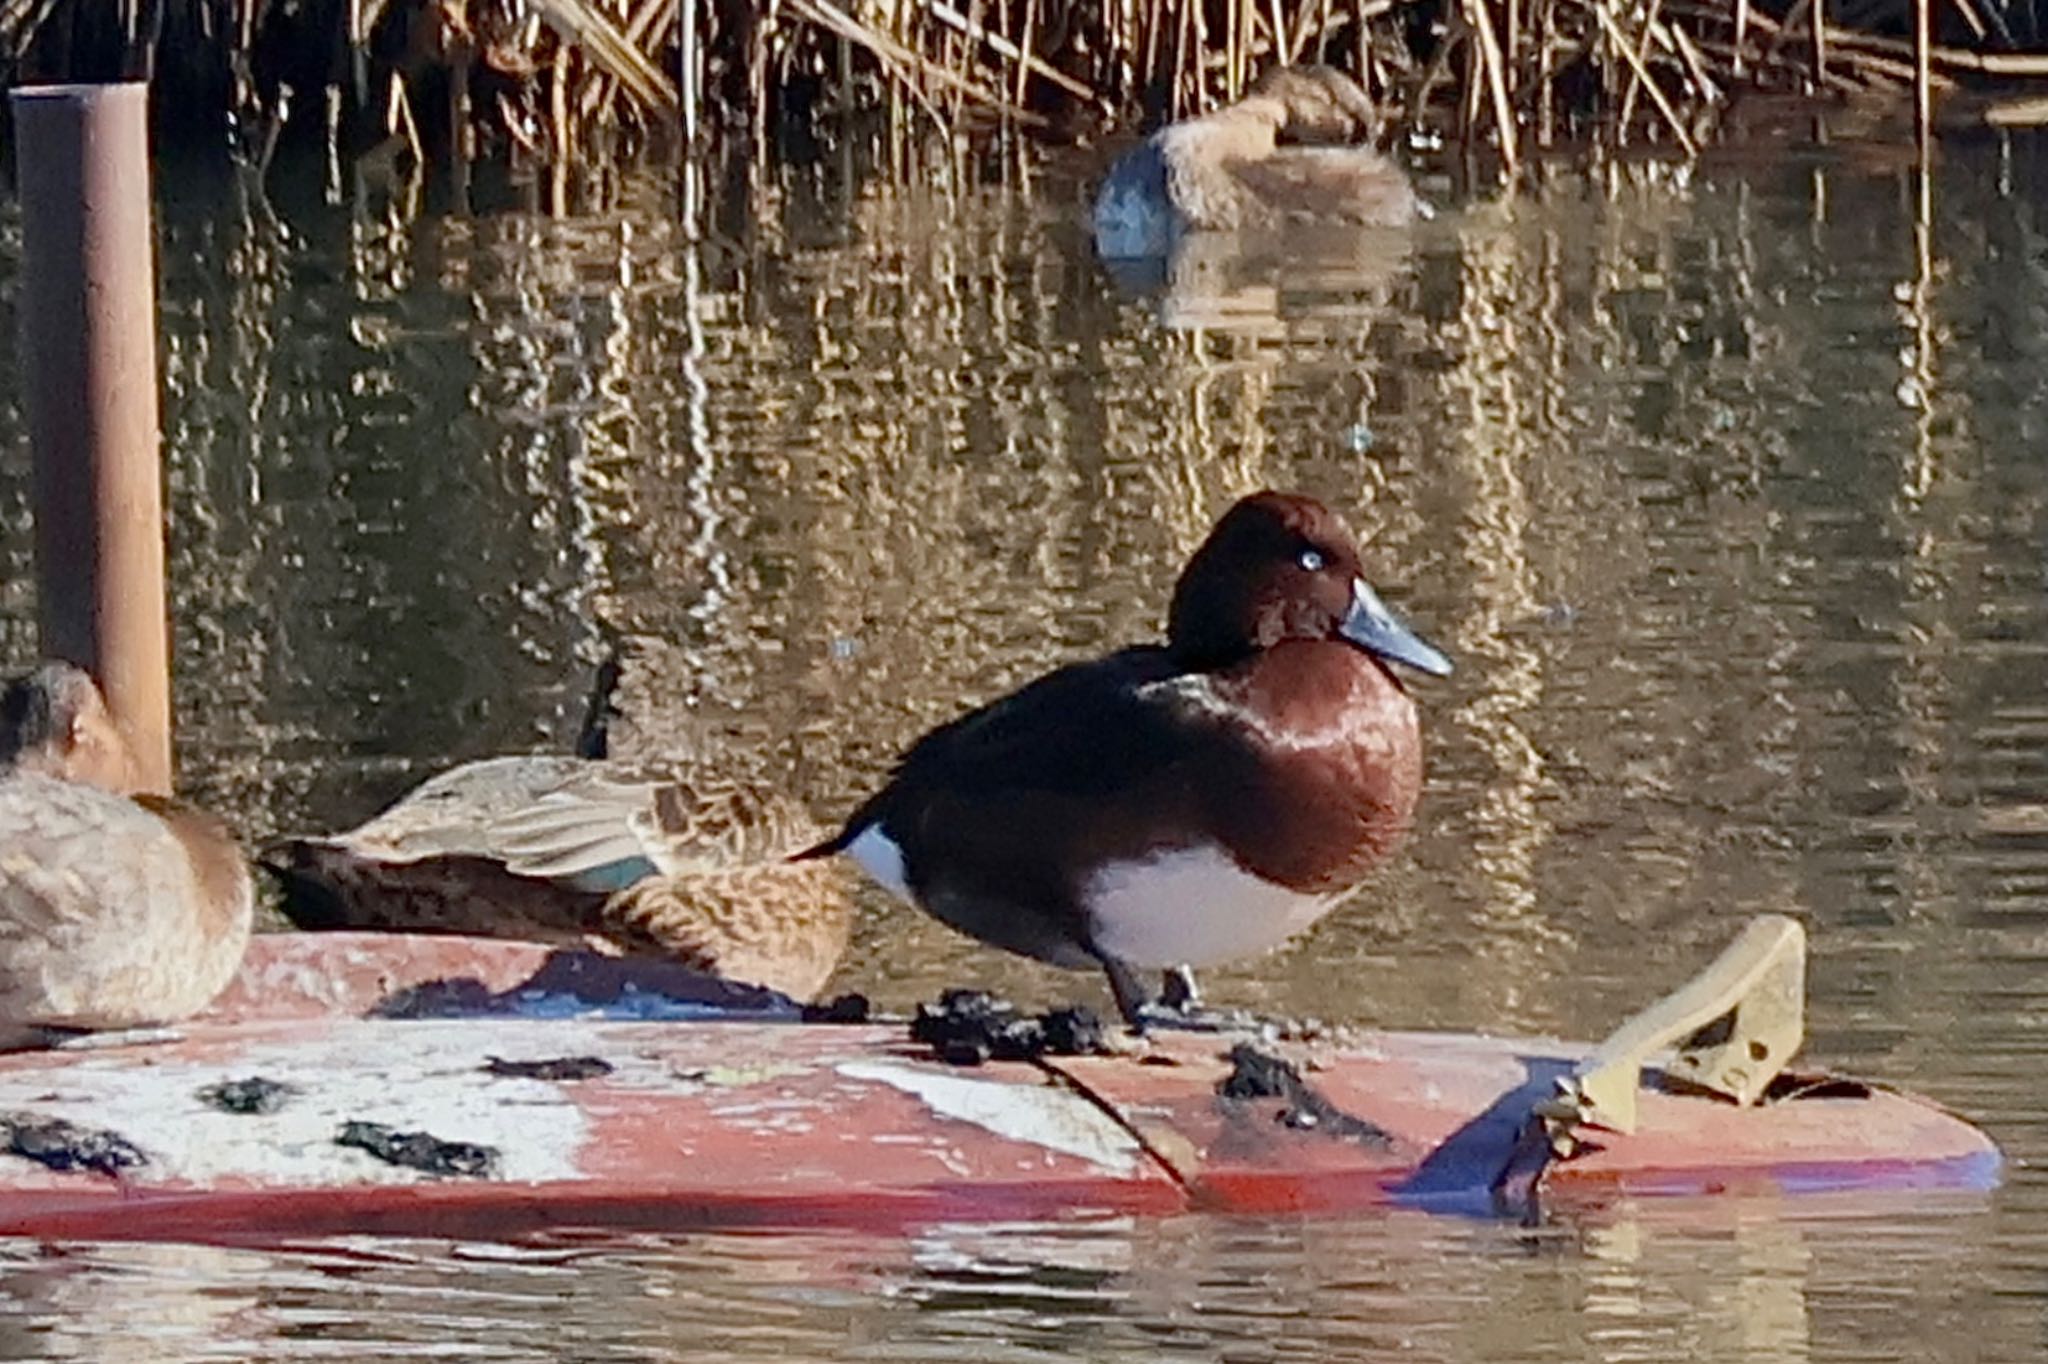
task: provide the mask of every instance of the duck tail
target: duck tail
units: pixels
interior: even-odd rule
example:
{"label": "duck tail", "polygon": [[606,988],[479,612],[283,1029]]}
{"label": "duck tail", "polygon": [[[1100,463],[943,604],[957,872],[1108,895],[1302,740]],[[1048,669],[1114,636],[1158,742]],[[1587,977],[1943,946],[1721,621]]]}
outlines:
{"label": "duck tail", "polygon": [[279,839],[263,847],[251,860],[254,866],[273,880],[278,889],[277,909],[294,927],[306,930],[335,930],[359,926],[350,914],[346,900],[335,884],[323,874],[315,839]]}
{"label": "duck tail", "polygon": [[799,851],[787,855],[786,861],[792,863],[814,860],[838,854],[844,851],[851,841],[851,826],[841,830],[830,838]]}

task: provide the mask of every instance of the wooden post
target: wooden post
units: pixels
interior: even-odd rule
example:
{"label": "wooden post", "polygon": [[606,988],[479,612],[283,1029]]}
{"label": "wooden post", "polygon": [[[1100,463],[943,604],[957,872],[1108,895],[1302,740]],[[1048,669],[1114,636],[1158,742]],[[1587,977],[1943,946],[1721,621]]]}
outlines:
{"label": "wooden post", "polygon": [[172,768],[158,400],[147,84],[125,83],[16,89],[12,94],[24,239],[18,306],[22,320],[22,371],[34,465],[33,492],[41,651],[91,670],[131,745],[147,789],[169,793]]}

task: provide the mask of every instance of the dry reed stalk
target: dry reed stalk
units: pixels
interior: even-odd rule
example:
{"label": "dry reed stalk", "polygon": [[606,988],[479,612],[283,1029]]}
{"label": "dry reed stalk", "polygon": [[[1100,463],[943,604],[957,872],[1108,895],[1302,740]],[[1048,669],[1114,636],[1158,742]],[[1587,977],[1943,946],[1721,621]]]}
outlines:
{"label": "dry reed stalk", "polygon": [[1368,0],[1354,0],[1352,19],[1355,50],[1356,68],[1363,73],[1371,69],[1373,55],[1369,27],[1367,23]]}
{"label": "dry reed stalk", "polygon": [[772,3],[764,8],[749,2],[721,8],[716,0],[711,0],[713,13],[722,28],[731,14],[732,26],[731,48],[739,55],[739,73],[726,75],[726,89],[744,91],[743,124],[749,152],[749,176],[765,162],[768,140],[765,136],[767,103],[767,26],[773,22],[779,6]]}
{"label": "dry reed stalk", "polygon": [[2030,53],[1980,53],[1937,45],[1930,42],[1921,44],[1916,41],[1916,48],[1924,48],[1930,64],[1940,64],[1957,70],[1972,71],[1988,75],[2022,77],[2048,77],[2048,54]]}
{"label": "dry reed stalk", "polygon": [[1027,107],[1030,78],[1034,72],[1048,72],[1057,70],[1037,57],[1034,50],[1038,8],[1038,0],[1024,0],[1022,30],[1015,49],[1021,58],[1015,65],[1013,86],[1011,94],[1012,103],[1020,107]]}
{"label": "dry reed stalk", "polygon": [[1985,126],[2000,128],[2038,127],[2048,123],[2048,96],[2025,96],[2006,99],[1994,100],[1986,105],[1980,113]]}
{"label": "dry reed stalk", "polygon": [[449,149],[455,202],[466,210],[469,198],[470,172],[474,153],[470,87],[474,49],[465,34],[452,54],[447,95],[449,126]]}
{"label": "dry reed stalk", "polygon": [[1240,77],[1241,65],[1239,50],[1242,30],[1239,10],[1246,0],[1225,0],[1225,22],[1226,26],[1224,60],[1224,98],[1226,102],[1235,102],[1242,93]]}
{"label": "dry reed stalk", "polygon": [[533,0],[537,13],[565,47],[571,47],[611,77],[645,107],[673,118],[679,114],[679,98],[674,85],[618,27],[609,16],[584,0]]}
{"label": "dry reed stalk", "polygon": [[401,73],[393,72],[390,81],[386,120],[387,134],[402,137],[417,166],[425,166],[426,160],[423,142],[411,108],[411,102]]}
{"label": "dry reed stalk", "polygon": [[1140,59],[1138,85],[1148,93],[1156,85],[1159,73],[1160,38],[1163,26],[1164,0],[1146,0],[1146,19],[1144,25],[1144,46]]}
{"label": "dry reed stalk", "polygon": [[[1804,60],[1793,61],[1781,59],[1768,68],[1758,66],[1753,68],[1753,74],[1761,78],[1776,72],[1783,75],[1788,83],[1803,82],[1811,73]],[[1828,76],[1828,88],[1846,94],[1858,94],[1868,90],[1868,86],[1854,79],[1844,71],[1831,67]],[[1704,38],[1695,38],[1695,42],[1707,54],[1732,61],[1732,49],[1728,44]],[[1846,62],[1836,66],[1847,66]]]}
{"label": "dry reed stalk", "polygon": [[[1034,55],[1028,55],[1015,43],[958,11],[944,0],[920,0],[933,17],[946,26],[978,43],[984,43],[1007,62],[1022,66],[1027,74],[1035,74],[1085,102],[1093,102],[1097,97],[1096,92],[1085,84]],[[1021,107],[1023,85],[1020,78],[1013,102]],[[1026,31],[1028,35],[1035,4],[1026,7]],[[961,84],[971,89],[973,84],[960,76]]]}
{"label": "dry reed stalk", "polygon": [[689,5],[680,12],[678,24],[678,86],[682,104],[682,225],[686,241],[692,244],[687,257],[692,273],[697,266],[695,244],[702,239],[701,210],[702,188],[699,137],[702,68],[698,46],[698,0],[689,0]]}
{"label": "dry reed stalk", "polygon": [[1424,114],[1434,86],[1445,76],[1454,57],[1467,36],[1468,26],[1460,15],[1453,22],[1433,53],[1422,74],[1410,89],[1407,117],[1408,124],[1419,126],[1424,120]]}
{"label": "dry reed stalk", "polygon": [[1705,57],[1681,24],[1674,23],[1668,26],[1668,32],[1672,43],[1704,100],[1711,104],[1718,103],[1723,99],[1723,92],[1708,70]]}
{"label": "dry reed stalk", "polygon": [[1989,28],[1973,0],[1952,0],[1953,6],[1971,29],[1974,37],[1981,42],[1989,38]]}
{"label": "dry reed stalk", "polygon": [[1930,219],[1927,200],[1931,178],[1928,169],[1932,131],[1931,58],[1931,20],[1932,0],[1914,0],[1915,94],[1916,137],[1922,163],[1921,183],[1923,223]]}
{"label": "dry reed stalk", "polygon": [[[876,69],[889,94],[946,125],[988,110],[1009,123],[1038,128],[1050,121],[1028,107],[1032,95],[1112,110],[1140,98],[1177,117],[1242,94],[1260,66],[1339,54],[1373,89],[1403,88],[1415,121],[1450,112],[1470,145],[1492,122],[1509,175],[1525,166],[1523,135],[1554,146],[1558,116],[1572,111],[1558,81],[1571,64],[1591,60],[1599,100],[1616,99],[1611,127],[1637,131],[1643,91],[1683,151],[1696,154],[1703,133],[1691,121],[1735,82],[1777,88],[1789,80],[1817,92],[1914,92],[1916,127],[1932,120],[1919,106],[1959,80],[2048,77],[2048,53],[1938,46],[1930,0],[1913,0],[1910,34],[1895,39],[1857,27],[1905,16],[1908,0],[1792,0],[1781,18],[1738,1],[1686,0],[1553,0],[1366,0],[1221,0],[1205,13],[1205,0],[1108,0],[1078,18],[1088,70],[1037,49],[1053,24],[1048,0],[859,0],[735,0],[716,14],[676,0],[528,0],[522,37],[509,43],[502,31],[504,0],[331,0],[326,38],[336,44],[323,112],[336,156],[351,102],[338,92],[368,80],[370,58],[396,25],[428,23],[449,87],[447,114],[455,176],[478,150],[473,138],[496,113],[474,97],[476,61],[503,69],[467,23],[499,22],[490,52],[532,48],[543,25],[542,61],[569,53],[566,75],[542,67],[535,85],[541,119],[540,141],[558,158],[589,153],[606,122],[673,116],[704,101],[702,62],[724,59],[728,103],[745,102],[762,156],[779,85],[827,57],[822,79],[845,95]],[[150,22],[168,11],[185,69],[233,84],[232,101],[259,135],[282,116],[274,101],[256,110],[255,73],[276,56],[255,47],[277,41],[264,0],[119,0],[112,18],[94,22],[106,0],[0,0],[0,63],[32,42],[44,65],[68,37],[96,49],[124,37],[132,50],[157,43]],[[1374,49],[1406,22],[1374,22],[1422,6],[1446,27],[1418,80],[1400,41]],[[381,111],[418,159],[423,140],[410,99],[422,77],[405,67]],[[1955,0],[1957,13],[1977,40],[2005,30],[1998,14],[1973,0]],[[1984,115],[2018,123],[2037,117],[2023,100]],[[212,64],[195,61],[182,23],[204,37]],[[670,43],[693,76],[661,69]]]}
{"label": "dry reed stalk", "polygon": [[1825,0],[1811,0],[1809,29],[1810,41],[1810,54],[1813,87],[1817,92],[1827,84],[1827,25],[1825,19]]}
{"label": "dry reed stalk", "polygon": [[865,48],[877,60],[901,78],[907,91],[935,122],[944,123],[926,95],[921,81],[927,77],[949,86],[959,86],[960,92],[978,103],[1028,126],[1043,127],[1049,122],[1042,116],[1012,104],[1000,94],[958,77],[902,43],[858,22],[830,0],[792,0],[790,11]]}
{"label": "dry reed stalk", "polygon": [[[974,59],[978,45],[986,39],[987,30],[984,24],[985,0],[968,0],[969,10],[962,25],[954,34],[950,44],[958,57],[951,69],[959,81],[951,88],[952,121],[957,123],[959,111],[964,97],[960,93],[962,87],[968,84],[968,66]],[[937,6],[933,4],[930,8],[935,13]]]}
{"label": "dry reed stalk", "polygon": [[1662,0],[1649,0],[1649,8],[1643,24],[1642,36],[1620,106],[1618,125],[1626,130],[1633,122],[1637,95],[1642,85],[1636,73],[1645,68],[1652,45],[1656,38]]}
{"label": "dry reed stalk", "polygon": [[1688,157],[1698,156],[1698,146],[1661,87],[1639,58],[1611,13],[1605,0],[1587,0],[1597,20],[1606,32],[1614,48],[1634,70],[1650,94],[1652,100]]}
{"label": "dry reed stalk", "polygon": [[549,184],[549,211],[557,216],[568,212],[567,179],[573,151],[573,130],[570,118],[569,97],[569,47],[558,44],[550,70],[549,93],[553,153]]}
{"label": "dry reed stalk", "polygon": [[1486,84],[1491,95],[1494,118],[1498,129],[1502,157],[1507,175],[1518,174],[1519,166],[1517,130],[1507,88],[1506,60],[1495,35],[1487,0],[1467,0],[1466,8],[1478,42],[1478,51],[1484,64]]}
{"label": "dry reed stalk", "polygon": [[[661,36],[677,28],[678,0],[641,0],[637,7],[630,9],[621,37],[635,50],[644,54],[662,46]],[[584,118],[592,117],[606,97],[622,87],[605,69],[595,66],[583,75],[578,85],[576,107]],[[679,91],[677,98],[679,109],[686,97]]]}
{"label": "dry reed stalk", "polygon": [[1458,90],[1457,139],[1461,148],[1468,149],[1476,145],[1482,82],[1479,74],[1483,60],[1479,52],[1473,24],[1461,5],[1460,16],[1461,43],[1459,49],[1462,72]]}
{"label": "dry reed stalk", "polygon": [[[1896,81],[1910,84],[1915,78],[1914,46],[1910,41],[1879,36],[1830,26],[1830,41],[1841,63]],[[1711,17],[1713,12],[1690,0],[1668,0],[1674,9]],[[1760,13],[1752,16],[1756,26],[1768,34],[1775,35],[1781,31],[1776,21]],[[1936,47],[1930,51],[1934,61],[1938,66],[1946,55],[1967,58],[1977,55]],[[1931,78],[1937,89],[1947,89],[1955,84],[1954,79],[1936,69]],[[1727,45],[1703,39],[1695,39],[1707,51],[1732,55]],[[1838,88],[1854,88],[1830,75],[1830,83]]]}

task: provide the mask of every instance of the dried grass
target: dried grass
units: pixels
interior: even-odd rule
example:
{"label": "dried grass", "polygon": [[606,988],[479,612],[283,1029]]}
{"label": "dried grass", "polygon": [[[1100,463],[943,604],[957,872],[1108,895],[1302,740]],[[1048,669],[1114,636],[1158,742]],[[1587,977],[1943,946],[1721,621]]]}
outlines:
{"label": "dried grass", "polygon": [[[1886,104],[1931,125],[1938,97],[1963,85],[2003,87],[2048,77],[2048,53],[2015,51],[2001,15],[1964,0],[1938,15],[1928,0],[1794,1],[1772,13],[1746,0],[1192,0],[1111,0],[1084,12],[1052,0],[532,0],[301,0],[0,0],[0,80],[154,76],[166,108],[224,127],[252,159],[263,159],[288,120],[324,110],[338,159],[391,139],[414,158],[516,148],[563,164],[686,127],[693,136],[745,135],[764,150],[792,123],[826,124],[873,110],[896,126],[927,119],[947,129],[1013,126],[1056,137],[1183,114],[1237,95],[1258,70],[1277,60],[1331,59],[1354,70],[1383,101],[1513,173],[1535,153],[1567,139],[1695,154],[1733,98],[1754,90]],[[2041,103],[2031,90],[2007,88],[1982,118],[2030,118]]]}

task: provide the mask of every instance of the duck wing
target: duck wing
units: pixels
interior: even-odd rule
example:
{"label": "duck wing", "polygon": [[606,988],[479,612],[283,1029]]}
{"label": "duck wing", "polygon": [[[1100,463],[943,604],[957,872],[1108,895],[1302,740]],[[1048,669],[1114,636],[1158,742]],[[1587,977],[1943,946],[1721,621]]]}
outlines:
{"label": "duck wing", "polygon": [[528,806],[590,765],[570,757],[512,756],[469,762],[429,779],[357,828],[327,837],[280,840],[272,849],[303,845],[331,848],[367,862],[401,865],[446,858],[493,858],[495,822]]}
{"label": "duck wing", "polygon": [[580,889],[609,894],[652,876],[707,876],[746,866],[778,862],[819,835],[821,828],[795,800],[694,767],[630,767],[608,764],[586,764],[567,780],[491,822],[491,841],[509,872],[568,883]]}
{"label": "duck wing", "polygon": [[1229,169],[1248,197],[1276,221],[1324,222],[1387,227],[1409,226],[1419,215],[1418,201],[1404,171],[1391,159],[1366,147],[1286,147],[1264,157],[1234,162]]}
{"label": "duck wing", "polygon": [[927,734],[901,757],[887,784],[852,814],[837,837],[802,854],[811,857],[841,850],[868,825],[881,820],[894,832],[926,827],[949,811],[1082,802],[1101,793],[1139,790],[1186,760],[1189,713],[1171,684],[1182,672],[1165,649],[1146,646],[1063,668]]}

